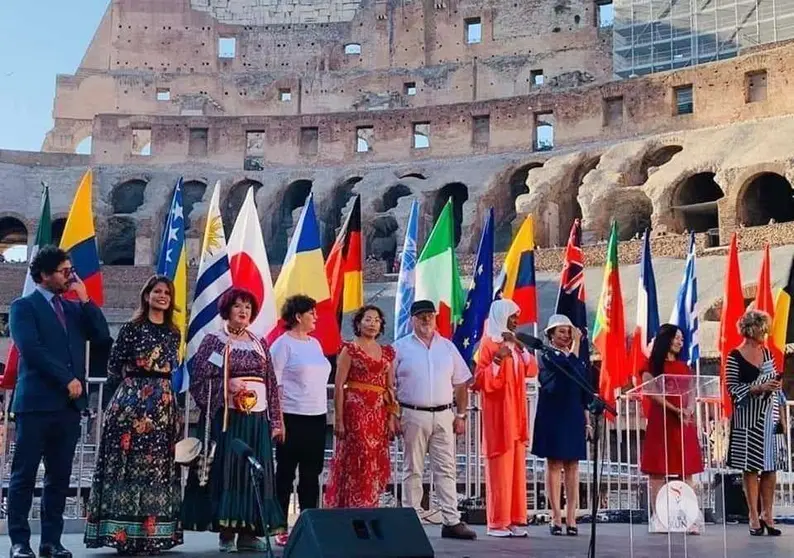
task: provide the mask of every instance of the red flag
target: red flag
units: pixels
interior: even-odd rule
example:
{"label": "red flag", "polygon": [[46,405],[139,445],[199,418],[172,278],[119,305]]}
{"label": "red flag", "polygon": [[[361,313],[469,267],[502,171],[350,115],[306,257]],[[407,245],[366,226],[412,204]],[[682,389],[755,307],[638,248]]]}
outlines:
{"label": "red flag", "polygon": [[[774,324],[775,312],[775,302],[772,294],[771,281],[771,270],[770,249],[769,244],[766,244],[758,282],[756,297],[754,304],[755,309],[769,314],[771,320],[770,327]],[[774,335],[770,333],[765,344],[773,356],[777,370],[782,373],[783,367],[784,347],[778,346]]]}
{"label": "red flag", "polygon": [[745,310],[744,299],[740,274],[736,232],[732,236],[729,250],[725,282],[725,287],[721,313],[719,348],[721,356],[720,376],[721,380],[723,410],[726,417],[730,416],[732,412],[732,403],[726,385],[726,366],[728,354],[742,343],[742,337],[738,330],[737,324]]}

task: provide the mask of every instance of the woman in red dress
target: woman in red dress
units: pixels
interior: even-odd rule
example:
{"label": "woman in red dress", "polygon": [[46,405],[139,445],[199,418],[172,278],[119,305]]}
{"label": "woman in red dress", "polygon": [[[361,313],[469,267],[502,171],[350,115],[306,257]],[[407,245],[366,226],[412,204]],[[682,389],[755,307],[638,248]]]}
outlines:
{"label": "woman in red dress", "polygon": [[663,324],[655,338],[648,365],[648,370],[643,375],[643,382],[648,382],[662,374],[668,377],[666,387],[671,393],[666,396],[648,396],[646,434],[641,457],[641,471],[650,476],[651,508],[655,513],[656,496],[669,477],[678,477],[692,487],[692,476],[704,470],[697,429],[692,410],[685,393],[692,384],[683,379],[679,382],[672,376],[691,376],[692,372],[686,362],[678,360],[683,344],[683,334],[677,326],[670,324]]}
{"label": "woman in red dress", "polygon": [[377,341],[384,331],[385,321],[383,312],[377,306],[364,306],[353,315],[354,341],[345,344],[338,357],[335,381],[335,433],[337,441],[324,498],[324,506],[331,508],[376,508],[391,475],[389,445],[395,431],[397,406],[394,394],[394,349],[388,345],[380,345]]}

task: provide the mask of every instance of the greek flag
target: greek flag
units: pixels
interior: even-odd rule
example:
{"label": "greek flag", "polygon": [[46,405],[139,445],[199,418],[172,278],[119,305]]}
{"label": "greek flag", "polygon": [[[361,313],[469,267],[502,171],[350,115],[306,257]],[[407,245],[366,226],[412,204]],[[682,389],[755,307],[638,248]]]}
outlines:
{"label": "greek flag", "polygon": [[417,259],[418,213],[418,202],[413,200],[403,247],[395,303],[395,319],[394,340],[398,339],[411,333],[411,323],[410,308],[414,301],[415,289],[415,270]]}
{"label": "greek flag", "polygon": [[681,360],[686,359],[690,367],[697,370],[700,356],[698,330],[697,289],[697,283],[695,267],[695,235],[691,232],[690,245],[684,275],[670,320],[670,322],[681,329],[684,341],[681,353]]}
{"label": "greek flag", "polygon": [[232,280],[222,219],[219,207],[220,181],[215,186],[209,207],[202,246],[200,263],[192,305],[187,337],[187,366],[188,374],[184,375],[180,391],[185,392],[189,387],[189,378],[192,367],[192,359],[207,333],[220,330],[223,323],[218,310],[218,300],[232,285]]}

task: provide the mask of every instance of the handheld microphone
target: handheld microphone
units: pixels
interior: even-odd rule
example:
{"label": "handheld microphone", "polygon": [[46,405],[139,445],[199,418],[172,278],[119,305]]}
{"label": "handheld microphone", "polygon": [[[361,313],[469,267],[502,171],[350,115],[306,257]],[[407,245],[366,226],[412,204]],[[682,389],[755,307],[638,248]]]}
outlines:
{"label": "handheld microphone", "polygon": [[253,449],[248,445],[238,438],[234,438],[231,442],[231,447],[233,451],[241,457],[247,460],[254,471],[261,475],[264,475],[265,470],[261,463],[255,458]]}
{"label": "handheld microphone", "polygon": [[543,342],[543,341],[531,335],[525,333],[519,332],[515,332],[515,337],[530,350],[538,350],[544,352],[550,350]]}

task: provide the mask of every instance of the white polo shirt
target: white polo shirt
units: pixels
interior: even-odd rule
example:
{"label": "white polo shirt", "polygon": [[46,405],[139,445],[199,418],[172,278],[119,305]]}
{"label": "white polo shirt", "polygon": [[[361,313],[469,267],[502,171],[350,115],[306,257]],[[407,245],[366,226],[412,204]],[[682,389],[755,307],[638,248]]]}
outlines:
{"label": "white polo shirt", "polygon": [[422,407],[433,407],[454,403],[454,386],[468,382],[472,376],[471,372],[457,349],[452,342],[436,333],[433,338],[429,347],[413,333],[395,341],[396,357],[395,372],[397,388],[397,398],[399,402]]}
{"label": "white polo shirt", "polygon": [[313,416],[321,415],[327,413],[327,385],[331,370],[331,364],[325,356],[318,340],[312,337],[302,341],[284,332],[270,347],[271,356],[277,380],[283,391],[282,412],[290,414]]}

